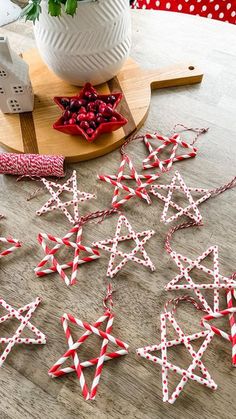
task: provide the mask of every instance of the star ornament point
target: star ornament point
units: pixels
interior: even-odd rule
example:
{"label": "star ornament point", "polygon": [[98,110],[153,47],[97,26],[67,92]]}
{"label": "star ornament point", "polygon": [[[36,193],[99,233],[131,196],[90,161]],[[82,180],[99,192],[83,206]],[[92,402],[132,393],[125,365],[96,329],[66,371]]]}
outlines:
{"label": "star ornament point", "polygon": [[[169,185],[151,185],[150,193],[162,200],[165,204],[161,218],[161,222],[163,222],[166,224],[170,223],[183,215],[188,216],[192,220],[199,224],[202,220],[202,217],[198,208],[198,206],[205,201],[210,198],[211,194],[208,189],[200,188],[191,188],[186,185],[182,177],[177,170]],[[183,207],[178,204],[174,202],[172,197],[174,191],[181,191],[186,197],[189,203],[186,207]],[[191,192],[203,193],[204,195],[196,201],[193,198]],[[168,211],[171,206],[177,213],[167,218]],[[162,195],[159,191],[162,190],[167,190],[167,196]],[[180,183],[177,186],[177,180]]]}
{"label": "star ornament point", "polygon": [[[0,324],[8,320],[15,319],[19,320],[20,324],[15,333],[12,337],[0,337],[0,344],[6,344],[5,348],[0,356],[0,368],[2,366],[8,356],[10,352],[16,344],[35,344],[39,345],[42,344],[46,344],[46,338],[44,334],[35,326],[30,322],[31,317],[37,308],[41,301],[39,297],[36,300],[18,309],[14,309],[11,305],[1,298],[0,301],[0,306],[4,308],[8,313],[0,317]],[[27,328],[32,332],[34,336],[33,338],[27,337],[21,337],[23,332]],[[23,316],[24,311],[27,313]]]}
{"label": "star ornament point", "polygon": [[[62,318],[62,323],[68,344],[69,348],[55,364],[50,369],[48,373],[50,377],[59,377],[75,371],[79,380],[83,396],[85,400],[94,400],[96,396],[103,367],[105,362],[119,357],[128,354],[129,345],[125,343],[111,334],[113,326],[114,315],[110,310],[106,310],[102,316],[92,325],[82,321],[69,314],[64,314]],[[100,352],[98,357],[82,362],[79,356],[78,351],[80,347],[92,334],[99,336],[102,340]],[[94,378],[90,390],[89,389],[84,376],[84,369],[92,366],[96,366]],[[84,334],[80,338],[75,341],[73,339],[70,327],[70,323],[76,325],[85,330]],[[119,350],[109,353],[107,351],[109,342],[119,347]],[[73,363],[71,366],[63,368],[63,364],[72,357]],[[106,321],[106,327],[105,331],[100,330],[99,327]]]}
{"label": "star ornament point", "polygon": [[[146,347],[137,349],[136,354],[156,364],[159,364],[162,368],[162,383],[163,401],[173,404],[180,395],[186,384],[191,380],[207,387],[213,390],[217,390],[217,385],[212,378],[201,359],[212,340],[214,336],[213,331],[206,330],[187,336],[185,335],[171,312],[161,313],[161,343],[157,345],[147,346]],[[189,367],[185,369],[178,366],[168,361],[168,356],[167,349],[181,344],[184,345],[192,358],[192,361]],[[182,378],[171,395],[169,395],[169,384],[168,380],[169,376],[169,371],[179,374]],[[167,330],[167,320],[168,320],[178,336],[178,338],[168,342],[166,336]],[[196,352],[190,342],[201,338],[205,338],[199,350]],[[153,355],[153,351],[161,351],[161,356]],[[201,375],[196,374],[196,368],[200,369]]]}
{"label": "star ornament point", "polygon": [[[219,259],[218,246],[216,245],[210,247],[194,260],[173,251],[170,254],[180,271],[180,273],[165,286],[165,290],[169,291],[178,290],[186,290],[188,289],[193,290],[196,296],[202,304],[205,310],[210,314],[219,311],[219,290],[223,289],[227,290],[236,288],[236,281],[230,278],[224,276],[219,273]],[[190,272],[195,268],[202,272],[209,277],[213,279],[213,282],[209,283],[195,283]],[[211,290],[214,294],[214,304],[213,308],[210,307],[202,293],[201,290]],[[201,263],[209,256],[213,256],[213,269],[210,269]],[[183,284],[180,284],[181,279],[185,281]],[[187,266],[183,265],[187,263]]]}
{"label": "star ornament point", "polygon": [[[155,270],[155,267],[144,248],[145,243],[155,234],[155,230],[148,230],[138,233],[135,232],[132,227],[128,220],[124,215],[120,215],[119,220],[118,218],[117,226],[114,238],[102,240],[97,242],[93,242],[93,246],[108,252],[111,253],[107,271],[107,276],[112,278],[130,261],[135,262],[143,266],[150,268],[151,272]],[[135,242],[135,246],[133,250],[129,253],[124,252],[118,249],[118,244],[127,240],[132,240]],[[129,234],[125,235],[121,235],[121,229],[123,225],[127,228]],[[116,255],[123,258],[118,265],[114,267]],[[143,259],[135,255],[139,252],[141,252]]]}
{"label": "star ornament point", "polygon": [[0,251],[0,259],[12,253],[22,246],[22,242],[21,242],[18,240],[11,237],[6,238],[4,237],[0,237],[0,243],[7,244],[11,245],[10,246],[10,247],[4,250]]}
{"label": "star ornament point", "polygon": [[[41,215],[54,210],[61,210],[68,219],[70,223],[75,224],[79,222],[80,216],[78,207],[79,203],[95,198],[96,198],[96,195],[86,192],[82,192],[77,189],[77,180],[76,171],[74,170],[70,178],[63,184],[58,184],[43,178],[42,179],[43,184],[51,195],[51,197],[40,209],[36,211],[36,214],[40,216]],[[73,199],[69,201],[63,202],[60,197],[63,192],[67,192],[73,194]],[[67,208],[73,205],[73,217]]]}

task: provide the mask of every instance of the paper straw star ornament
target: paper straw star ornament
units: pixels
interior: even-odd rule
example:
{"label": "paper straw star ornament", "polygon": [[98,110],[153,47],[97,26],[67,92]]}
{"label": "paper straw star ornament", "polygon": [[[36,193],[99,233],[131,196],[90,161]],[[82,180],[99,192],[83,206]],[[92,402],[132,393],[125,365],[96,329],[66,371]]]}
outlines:
{"label": "paper straw star ornament", "polygon": [[[144,248],[145,243],[156,233],[152,230],[146,230],[139,233],[136,233],[133,229],[127,218],[123,215],[120,215],[118,221],[114,238],[102,240],[97,242],[93,242],[93,246],[95,247],[111,253],[107,271],[107,276],[112,278],[130,261],[135,262],[143,266],[148,267],[151,271],[155,271],[155,267],[152,262]],[[135,244],[134,249],[129,253],[122,251],[118,249],[118,244],[127,240],[133,240]],[[128,230],[128,235],[121,235],[121,229],[123,224]],[[116,255],[123,258],[115,268],[114,266]],[[135,255],[139,252],[141,252],[143,259]]]}
{"label": "paper straw star ornament", "polygon": [[[137,197],[145,201],[149,204],[151,203],[150,198],[145,188],[151,183],[151,179],[147,179],[142,183],[141,178],[138,174],[131,160],[127,154],[124,154],[119,168],[117,176],[102,175],[98,175],[98,179],[115,186],[112,201],[111,203],[112,207],[117,208],[124,204],[128,201],[133,197]],[[136,185],[135,189],[131,187],[126,185],[123,181],[127,177],[124,175],[124,171],[127,164],[130,174],[128,178],[135,181]],[[124,197],[119,199],[119,195],[121,190],[128,193]],[[159,177],[156,177],[153,181]]]}
{"label": "paper straw star ornament", "polygon": [[[125,343],[111,334],[113,326],[114,316],[112,310],[111,287],[109,284],[107,294],[104,300],[105,313],[92,325],[82,321],[69,314],[64,314],[62,317],[62,325],[65,333],[69,348],[57,362],[50,369],[48,373],[51,377],[58,377],[75,371],[79,380],[83,396],[85,400],[93,400],[95,399],[103,367],[105,361],[111,360],[128,353],[129,346]],[[100,352],[98,357],[84,362],[81,362],[78,351],[77,351],[80,347],[92,334],[99,336],[102,340]],[[89,390],[85,379],[83,369],[91,366],[96,366],[94,378],[90,390]],[[85,330],[85,331],[81,337],[75,341],[73,339],[70,327],[70,323],[74,324]],[[120,349],[114,352],[108,353],[107,350],[109,342],[119,347]],[[63,364],[72,357],[73,362],[73,366],[62,368]],[[105,332],[99,329],[104,322],[107,322]],[[106,306],[108,301],[110,301],[110,307]]]}
{"label": "paper straw star ornament", "polygon": [[[180,326],[175,319],[172,312],[165,311],[165,312],[161,314],[161,343],[156,345],[148,346],[136,350],[138,355],[151,361],[156,364],[159,364],[162,368],[162,380],[163,402],[168,402],[173,404],[180,395],[186,384],[191,380],[207,387],[213,390],[217,390],[217,385],[212,378],[202,361],[203,356],[214,336],[214,332],[207,330],[201,331],[188,336],[184,334]],[[168,361],[168,348],[173,347],[178,345],[183,345],[186,349],[192,358],[192,361],[188,368],[184,369]],[[180,381],[171,395],[169,393],[169,371],[173,371],[182,377]],[[170,341],[167,340],[167,320],[177,334],[178,338]],[[199,350],[196,352],[190,342],[194,341],[201,338],[205,338]],[[179,299],[181,301],[185,299],[188,301],[194,300],[187,296]],[[152,355],[152,353],[152,352],[161,351],[161,356]],[[197,367],[200,371],[201,375],[198,375],[196,371]],[[194,304],[196,306],[195,301]]]}
{"label": "paper straw star ornament", "polygon": [[[151,134],[147,133],[144,137],[143,141],[149,152],[149,156],[143,160],[143,169],[148,169],[158,167],[162,172],[169,171],[173,163],[194,157],[196,156],[198,149],[188,144],[180,139],[180,135],[175,133],[170,137],[163,136],[158,134],[159,133]],[[167,147],[171,147],[170,155],[168,159],[161,160],[161,156],[164,150],[165,151]],[[160,144],[155,150],[151,144],[150,140],[154,140]],[[184,154],[177,154],[177,151],[181,149],[184,150]]]}
{"label": "paper straw star ornament", "polygon": [[[76,282],[79,266],[85,263],[91,262],[99,258],[100,254],[98,250],[82,244],[82,235],[83,223],[80,223],[72,228],[63,238],[58,238],[49,234],[41,233],[38,236],[38,243],[42,246],[45,256],[35,269],[35,272],[38,277],[57,272],[60,276],[67,286],[74,285]],[[57,253],[64,246],[73,250],[73,256],[72,260],[65,262],[67,263],[60,264],[58,260]],[[71,267],[71,275],[70,279],[64,271]],[[54,244],[52,248],[48,246],[46,240]],[[71,239],[74,235],[75,239]]]}
{"label": "paper straw star ornament", "polygon": [[[60,184],[50,181],[49,181],[44,178],[41,179],[44,185],[48,191],[51,195],[51,198],[35,213],[39,216],[48,212],[56,210],[61,210],[68,219],[70,223],[75,224],[79,222],[80,216],[78,207],[79,203],[96,197],[95,195],[86,192],[82,192],[77,189],[77,182],[76,171],[74,170],[72,175],[64,184]],[[61,194],[66,192],[72,194],[73,198],[71,200],[64,202],[60,199]],[[73,215],[68,211],[68,207],[73,206]]]}
{"label": "paper straw star ornament", "polygon": [[[7,357],[8,357],[10,352],[16,344],[36,344],[38,345],[46,343],[46,338],[44,334],[35,326],[30,322],[31,317],[37,308],[41,301],[41,298],[36,298],[36,300],[22,307],[17,310],[13,308],[10,304],[6,303],[3,299],[0,299],[0,306],[7,310],[8,314],[3,315],[0,319],[0,324],[6,321],[11,319],[15,319],[19,320],[20,324],[15,333],[12,337],[0,337],[0,343],[7,345],[0,356],[0,366],[1,368]],[[35,338],[21,337],[23,332],[26,328],[30,330],[33,334]],[[23,312],[27,312],[25,316],[23,316]]]}
{"label": "paper straw star ornament", "polygon": [[[152,185],[150,191],[152,194],[160,199],[165,203],[163,211],[161,218],[161,222],[163,222],[166,224],[178,219],[180,216],[185,215],[198,223],[199,223],[203,220],[198,208],[198,205],[210,198],[211,194],[209,190],[201,188],[188,188],[182,177],[177,170],[169,185]],[[187,199],[189,203],[186,207],[183,207],[174,202],[172,197],[174,191],[180,191],[184,194]],[[192,191],[204,194],[203,196],[196,201],[192,198]],[[167,218],[168,211],[171,206],[177,213]],[[162,195],[159,191],[162,190],[167,190],[167,196]],[[177,180],[180,183],[177,186]]]}
{"label": "paper straw star ornament", "polygon": [[[210,198],[215,197],[219,195],[227,190],[235,187],[236,183],[236,177],[226,184],[215,189],[210,190],[198,187],[197,188],[189,187],[186,184],[183,178],[177,170],[174,175],[170,184],[163,185],[163,184],[152,185],[150,189],[150,193],[158,198],[164,202],[164,207],[163,212],[161,218],[161,222],[164,222],[166,224],[170,223],[183,215],[188,216],[192,220],[199,224],[202,222],[202,217],[198,208],[198,206]],[[173,195],[176,190],[182,193],[184,197],[188,200],[189,204],[185,207],[183,207],[173,200]],[[192,192],[200,193],[203,195],[195,201],[192,196]],[[178,212],[168,218],[168,212],[170,208]],[[159,191],[162,190],[167,191],[167,195],[162,195]]]}
{"label": "paper straw star ornament", "polygon": [[[191,222],[189,223],[184,223],[173,228],[168,232],[165,243],[165,248],[176,264],[180,271],[181,272],[169,282],[165,287],[166,291],[192,290],[203,306],[207,313],[211,314],[219,311],[219,294],[220,290],[236,289],[236,281],[231,277],[225,277],[219,273],[219,263],[218,246],[216,245],[210,247],[194,260],[178,253],[172,250],[170,243],[170,240],[175,232],[181,229],[199,226],[196,222]],[[195,275],[192,271],[195,269],[204,273],[204,278],[208,278],[212,281],[208,283],[204,281],[204,283],[194,280]],[[214,297],[213,307],[210,306],[201,291],[203,290],[213,291]],[[202,262],[211,255],[213,258],[212,269],[205,266]]]}

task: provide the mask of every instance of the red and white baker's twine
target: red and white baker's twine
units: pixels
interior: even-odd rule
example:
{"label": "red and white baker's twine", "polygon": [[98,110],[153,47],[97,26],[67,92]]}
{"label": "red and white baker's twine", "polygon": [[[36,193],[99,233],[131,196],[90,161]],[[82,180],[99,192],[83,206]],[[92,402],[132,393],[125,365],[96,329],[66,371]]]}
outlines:
{"label": "red and white baker's twine", "polygon": [[[46,339],[45,335],[29,322],[34,312],[42,300],[40,298],[36,298],[36,300],[29,304],[17,310],[13,308],[10,304],[6,303],[3,299],[0,299],[0,305],[8,311],[9,313],[5,315],[0,318],[0,324],[7,320],[14,318],[18,319],[20,321],[20,325],[17,329],[14,335],[10,338],[0,338],[0,343],[5,343],[7,344],[3,352],[0,357],[0,366],[1,368],[10,352],[15,344],[46,344]],[[26,327],[30,329],[31,333],[32,331],[36,337],[34,338],[20,338],[21,334]],[[28,312],[23,318],[22,313],[26,311]]]}
{"label": "red and white baker's twine", "polygon": [[7,174],[23,176],[30,177],[37,177],[39,178],[48,176],[57,177],[65,177],[64,168],[64,164],[65,158],[62,156],[48,155],[30,154],[0,153],[0,174]]}

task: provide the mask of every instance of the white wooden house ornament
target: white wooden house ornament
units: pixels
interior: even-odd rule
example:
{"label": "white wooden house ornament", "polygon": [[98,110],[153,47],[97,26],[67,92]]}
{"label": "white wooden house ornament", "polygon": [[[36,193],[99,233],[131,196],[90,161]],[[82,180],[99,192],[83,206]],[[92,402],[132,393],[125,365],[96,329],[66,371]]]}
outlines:
{"label": "white wooden house ornament", "polygon": [[34,96],[29,75],[29,67],[27,63],[13,51],[11,49],[7,37],[0,35],[0,110],[4,113],[19,113],[32,111],[34,104]]}

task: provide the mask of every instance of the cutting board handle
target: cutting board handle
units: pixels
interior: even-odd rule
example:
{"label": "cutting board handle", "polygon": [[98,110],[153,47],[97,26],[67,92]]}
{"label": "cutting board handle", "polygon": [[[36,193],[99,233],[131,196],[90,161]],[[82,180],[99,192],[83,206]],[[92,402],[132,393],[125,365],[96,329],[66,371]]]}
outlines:
{"label": "cutting board handle", "polygon": [[172,67],[163,68],[160,70],[145,70],[146,77],[148,79],[152,89],[157,89],[161,88],[179,86],[198,83],[202,82],[203,76],[203,72],[196,66],[192,64],[179,64],[181,65],[170,66]]}

